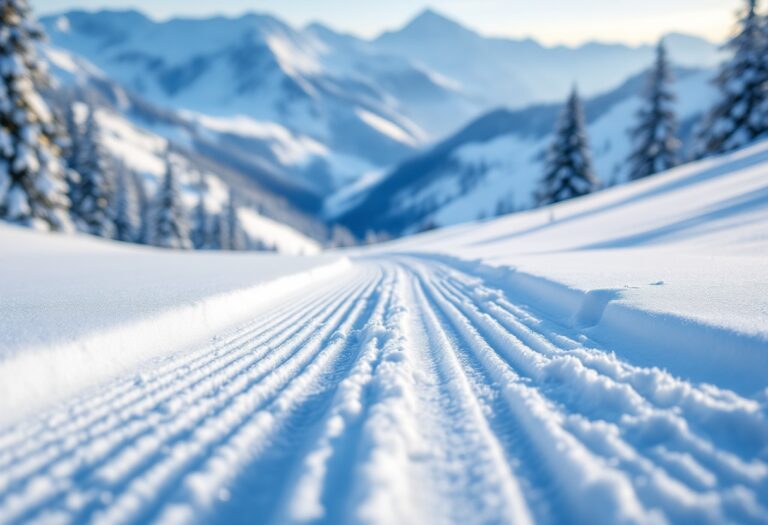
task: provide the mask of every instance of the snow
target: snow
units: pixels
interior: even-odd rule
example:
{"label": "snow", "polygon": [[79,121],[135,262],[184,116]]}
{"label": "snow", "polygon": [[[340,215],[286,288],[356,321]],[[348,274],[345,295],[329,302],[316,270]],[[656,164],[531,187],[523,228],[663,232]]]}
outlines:
{"label": "snow", "polygon": [[[497,215],[498,203],[513,204],[516,209],[530,208],[534,202],[534,193],[542,176],[542,156],[551,148],[552,136],[538,137],[522,133],[500,133],[484,141],[470,140],[445,152],[440,144],[425,154],[435,154],[440,161],[425,183],[415,186],[402,182],[405,187],[391,202],[387,214],[393,217],[419,215],[425,210],[437,209],[424,222],[432,222],[439,226],[448,226]],[[637,96],[625,97],[589,124],[588,133],[597,177],[605,184],[627,180],[629,173],[626,161],[631,152],[631,142],[628,132],[642,103],[641,92]],[[711,84],[712,71],[701,71],[687,75],[672,85],[677,98],[676,107],[681,121],[701,116],[702,108],[708,107],[716,99],[716,91]],[[377,184],[406,165],[407,161],[378,176],[370,183],[366,180],[342,188],[326,199],[326,217],[340,217],[360,204],[371,192],[375,193]],[[416,233],[424,224],[418,223],[404,229],[404,233]],[[380,193],[376,196],[385,199],[390,197]],[[466,133],[460,132],[454,139]]]}
{"label": "snow", "polygon": [[552,207],[437,231],[374,247],[302,257],[160,252],[78,237],[55,237],[8,227],[0,227],[0,463],[0,522],[204,523],[465,524],[502,523],[677,524],[768,523],[768,234],[768,141],[731,155],[707,160]]}
{"label": "snow", "polygon": [[159,177],[165,172],[165,162],[164,157],[168,148],[168,140],[160,136],[152,134],[139,128],[118,114],[105,111],[98,111],[97,117],[102,136],[104,147],[126,165],[130,170]]}
{"label": "snow", "polygon": [[314,156],[328,156],[327,148],[312,138],[301,135],[297,136],[283,126],[275,123],[258,121],[243,115],[228,118],[222,117],[218,118],[201,115],[195,117],[198,122],[207,128],[220,132],[229,133],[235,133],[264,140],[268,140],[273,143],[272,150],[282,164],[291,166],[308,164]]}
{"label": "snow", "polygon": [[[104,147],[130,169],[143,175],[152,188],[156,187],[165,171],[165,160],[169,141],[159,133],[167,134],[171,130],[177,136],[179,129],[164,130],[153,127],[154,133],[147,129],[140,128],[120,115],[106,110],[101,110],[97,114]],[[310,254],[318,252],[320,248],[317,242],[293,228],[244,208],[245,231],[250,237],[288,255]],[[210,194],[207,202],[212,209],[218,211],[228,197],[228,187],[215,173],[202,172],[191,162],[179,157],[174,157],[177,162],[184,200],[190,211],[198,200],[198,182],[201,177],[205,177],[210,187]],[[254,121],[247,119],[235,122],[243,132],[254,133],[259,132],[272,133],[281,138],[283,130],[269,125],[262,127]],[[206,125],[215,129],[218,125],[227,130],[232,121],[201,117]],[[288,141],[285,148],[301,147]]]}
{"label": "snow", "polygon": [[303,255],[313,255],[322,251],[319,243],[309,240],[306,236],[299,234],[296,230],[261,215],[250,209],[244,208],[239,210],[239,215],[243,229],[253,238],[259,239],[268,246],[272,247],[282,254]]}
{"label": "snow", "polygon": [[341,188],[360,177],[360,173],[364,173],[372,168],[371,164],[359,157],[334,151],[312,137],[296,132],[273,122],[257,120],[244,115],[229,117],[215,117],[184,111],[183,115],[202,127],[197,131],[206,134],[213,132],[225,135],[221,140],[226,141],[226,135],[230,134],[258,139],[266,143],[280,165],[305,170],[308,174],[296,173],[297,177],[304,177],[311,186],[315,186],[319,183],[313,179],[312,169],[318,162],[328,165],[327,174],[331,179],[331,188]]}
{"label": "snow", "polygon": [[[657,364],[701,380],[727,382],[729,388],[740,390],[762,387],[768,359],[768,266],[765,261],[768,245],[765,225],[768,220],[768,182],[765,176],[768,163],[768,141],[728,157],[690,164],[651,179],[605,191],[587,198],[486,223],[467,225],[401,241],[388,249],[436,252],[476,262],[489,273],[491,268],[508,268],[508,286],[526,287],[536,296],[551,295],[546,307],[558,310],[561,317],[579,322],[578,316],[595,317],[587,328],[609,340],[627,339],[626,329],[643,339],[658,337],[661,325],[666,325],[666,336],[680,345],[670,354],[638,347],[632,350],[638,360],[648,365]],[[584,312],[597,294],[608,298],[597,313]],[[692,336],[698,325],[710,342]],[[695,356],[701,352],[713,352],[703,364]],[[724,345],[731,346],[736,354],[723,353]],[[646,331],[650,323],[657,331]]]}
{"label": "snow", "polygon": [[323,213],[325,217],[332,218],[340,216],[343,212],[352,208],[358,204],[364,196],[366,191],[381,181],[387,174],[387,170],[362,170],[363,174],[348,184],[325,200]]}
{"label": "snow", "polygon": [[245,254],[238,256],[196,253],[189,255],[112,243],[84,237],[48,237],[8,226],[0,226],[4,249],[1,254],[0,305],[0,413],[5,420],[27,407],[124,370],[150,357],[180,350],[204,334],[225,329],[241,321],[243,313],[310,281],[313,270],[326,267],[325,272],[330,273],[344,267],[339,257],[330,256],[315,258]]}
{"label": "snow", "polygon": [[391,138],[399,142],[413,146],[417,146],[418,144],[411,135],[407,133],[401,128],[392,122],[361,108],[357,108],[356,113],[364,122],[374,129]]}
{"label": "snow", "polygon": [[48,60],[55,66],[71,74],[76,74],[79,70],[79,66],[74,59],[71,54],[61,50],[47,47],[45,55]]}

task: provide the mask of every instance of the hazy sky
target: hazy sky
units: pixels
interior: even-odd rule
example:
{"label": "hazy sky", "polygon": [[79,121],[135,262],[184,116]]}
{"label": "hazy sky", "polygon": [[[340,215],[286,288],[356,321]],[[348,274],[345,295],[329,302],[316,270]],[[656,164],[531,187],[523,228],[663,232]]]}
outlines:
{"label": "hazy sky", "polygon": [[596,0],[282,0],[30,0],[40,14],[77,7],[89,9],[131,7],[140,9],[157,18],[164,18],[180,15],[238,14],[248,11],[270,12],[296,25],[318,20],[335,28],[369,36],[399,26],[427,6],[449,15],[486,34],[516,36],[533,36],[547,43],[578,43],[588,40],[619,41],[633,43],[654,41],[663,33],[678,31],[696,34],[719,40],[728,35],[733,26],[733,13],[743,4],[741,0]]}

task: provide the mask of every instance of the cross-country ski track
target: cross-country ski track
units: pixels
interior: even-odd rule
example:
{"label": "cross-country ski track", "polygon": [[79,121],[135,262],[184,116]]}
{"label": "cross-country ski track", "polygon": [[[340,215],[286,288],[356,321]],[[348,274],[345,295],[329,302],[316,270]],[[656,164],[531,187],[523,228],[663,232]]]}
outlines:
{"label": "cross-country ski track", "polygon": [[639,366],[517,298],[513,290],[500,288],[444,260],[411,254],[358,258],[346,272],[287,295],[255,313],[251,321],[183,353],[166,356],[5,428],[0,435],[0,523],[328,523],[424,524],[429,523],[768,523],[768,466],[764,454],[768,425],[760,404],[733,391],[680,378],[667,371]]}

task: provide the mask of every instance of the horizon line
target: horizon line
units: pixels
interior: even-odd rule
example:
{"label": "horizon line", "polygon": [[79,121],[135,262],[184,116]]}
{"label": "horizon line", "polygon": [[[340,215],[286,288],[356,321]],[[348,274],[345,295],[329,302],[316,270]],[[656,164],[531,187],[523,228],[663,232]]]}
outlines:
{"label": "horizon line", "polygon": [[165,23],[176,20],[186,20],[203,21],[217,18],[235,20],[252,16],[272,18],[296,30],[304,30],[316,25],[326,28],[339,35],[350,36],[369,42],[373,41],[387,34],[400,31],[425,14],[432,13],[447,21],[484,38],[515,41],[533,41],[546,48],[565,48],[576,49],[594,44],[610,46],[617,45],[633,48],[639,48],[657,44],[660,40],[673,35],[697,38],[718,46],[723,43],[703,34],[675,30],[664,33],[658,39],[636,42],[593,38],[585,39],[577,43],[559,42],[549,42],[534,35],[499,34],[483,31],[461,21],[433,7],[427,7],[408,17],[396,27],[381,30],[370,36],[352,31],[338,29],[333,24],[315,19],[302,24],[296,24],[272,11],[249,8],[238,13],[180,14],[165,16],[157,16],[138,7],[91,8],[87,7],[73,7],[68,9],[42,10],[34,15],[39,19],[64,15],[75,12],[83,12],[92,14],[103,13],[136,13],[156,23]]}

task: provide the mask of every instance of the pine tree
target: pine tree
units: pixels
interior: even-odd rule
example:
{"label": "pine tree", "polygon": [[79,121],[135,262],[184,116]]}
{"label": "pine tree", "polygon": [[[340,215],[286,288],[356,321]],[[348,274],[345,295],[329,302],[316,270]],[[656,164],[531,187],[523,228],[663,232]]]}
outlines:
{"label": "pine tree", "polygon": [[638,124],[630,133],[634,143],[634,149],[628,160],[630,168],[630,178],[634,180],[649,176],[672,168],[678,164],[678,153],[680,142],[676,136],[677,126],[675,112],[673,106],[676,98],[671,89],[672,75],[666,49],[662,41],[658,45],[655,65],[649,76],[645,104],[638,113]]}
{"label": "pine tree", "polygon": [[115,189],[115,194],[113,199],[114,205],[114,213],[115,239],[125,242],[139,242],[141,230],[141,223],[139,203],[134,180],[134,174],[129,171],[123,163],[117,163],[114,171],[116,180]]}
{"label": "pine tree", "polygon": [[66,167],[65,175],[68,191],[68,197],[71,205],[73,194],[80,182],[80,176],[78,172],[71,167],[75,164],[75,159],[80,157],[79,147],[80,143],[78,137],[83,133],[77,121],[74,101],[64,96],[60,103],[64,108],[64,123],[65,131],[62,135],[66,138],[62,149],[64,162]]}
{"label": "pine tree", "polygon": [[732,57],[723,63],[715,83],[720,93],[720,100],[709,114],[706,120],[699,150],[700,155],[725,153],[742,147],[762,136],[768,134],[768,37],[765,20],[757,11],[757,0],[748,0],[744,15],[740,22],[740,32],[725,46]]}
{"label": "pine tree", "polygon": [[227,251],[231,250],[231,238],[229,230],[229,225],[227,205],[216,217],[216,225],[215,230],[217,237],[216,247],[218,250]]}
{"label": "pine tree", "polygon": [[0,219],[40,229],[67,231],[73,229],[68,215],[69,201],[67,193],[66,173],[62,164],[58,125],[52,112],[38,92],[51,84],[44,63],[37,57],[36,46],[44,37],[42,30],[32,19],[31,10],[26,0],[0,0],[0,99]]}
{"label": "pine tree", "polygon": [[583,108],[577,91],[575,87],[563,111],[556,129],[555,138],[545,162],[545,171],[536,196],[539,204],[544,205],[555,203],[590,193],[596,189],[599,185],[594,175],[588,143]]}
{"label": "pine tree", "polygon": [[230,190],[227,213],[228,222],[228,226],[230,237],[230,249],[234,251],[242,251],[246,249],[246,242],[245,235],[239,215],[237,200],[232,190]]}
{"label": "pine tree", "polygon": [[143,176],[135,172],[131,172],[131,185],[136,197],[138,225],[136,238],[135,242],[141,244],[148,244],[148,235],[151,208],[144,181]]}
{"label": "pine tree", "polygon": [[238,251],[246,250],[246,242],[245,235],[240,222],[236,200],[234,193],[230,190],[228,199],[219,215],[219,224],[218,228],[219,240],[218,244],[220,250]]}
{"label": "pine tree", "polygon": [[214,246],[211,229],[212,226],[206,205],[206,196],[208,192],[208,186],[204,175],[201,175],[200,183],[198,187],[199,197],[197,205],[194,212],[194,220],[191,235],[191,240],[194,248],[200,250],[210,249]]}
{"label": "pine tree", "polygon": [[149,216],[150,220],[148,227],[148,240],[149,244],[160,247],[178,249],[188,249],[192,247],[189,237],[189,228],[185,211],[173,166],[167,159],[165,174],[162,179],[152,203]]}
{"label": "pine tree", "polygon": [[79,127],[73,114],[68,120],[72,128],[70,132],[71,147],[70,154],[70,168],[80,176],[70,189],[70,196],[72,203],[72,213],[81,230],[100,237],[111,238],[115,237],[115,227],[111,213],[113,206],[111,202],[114,192],[111,169],[107,156],[104,152],[100,140],[95,108],[91,105],[83,128]]}

